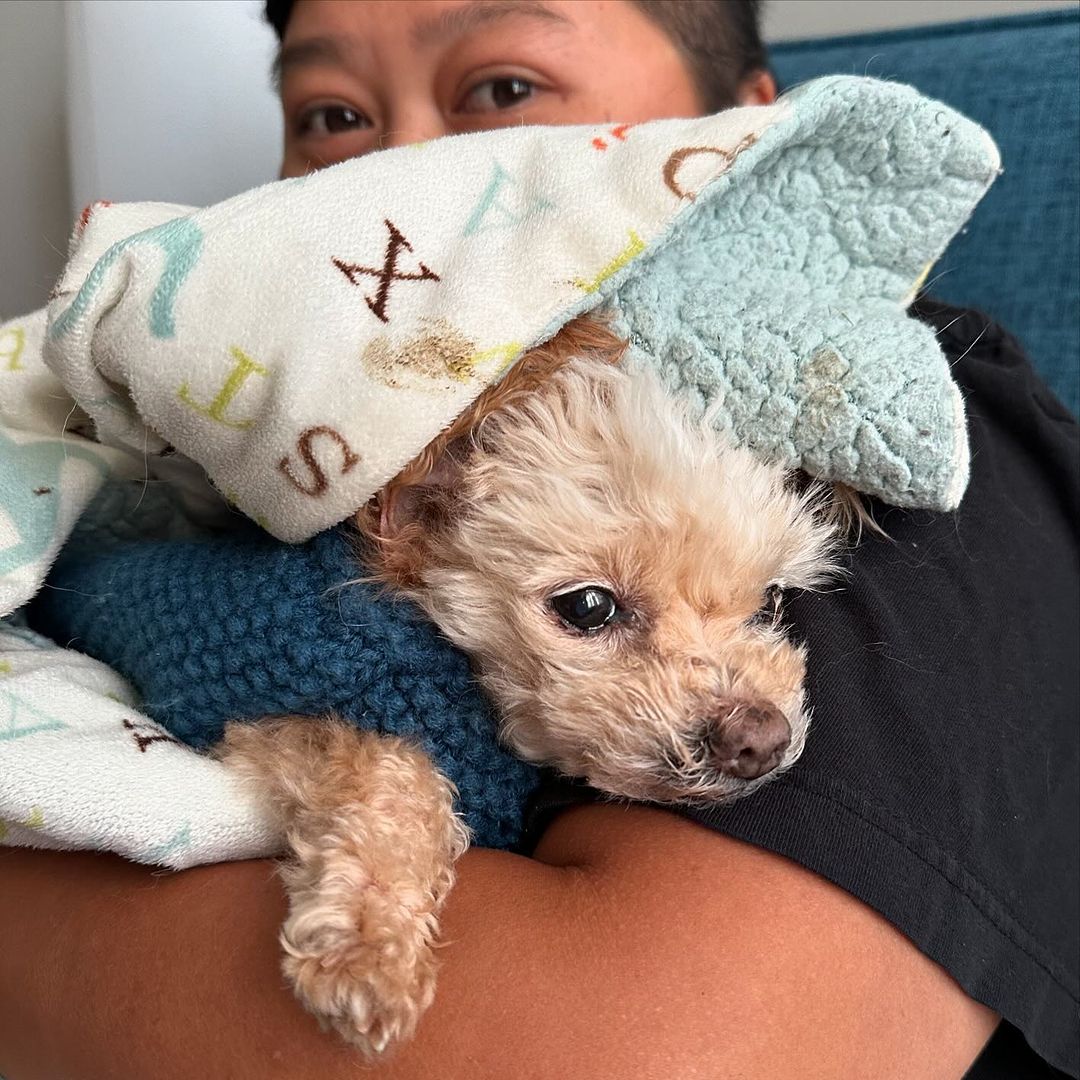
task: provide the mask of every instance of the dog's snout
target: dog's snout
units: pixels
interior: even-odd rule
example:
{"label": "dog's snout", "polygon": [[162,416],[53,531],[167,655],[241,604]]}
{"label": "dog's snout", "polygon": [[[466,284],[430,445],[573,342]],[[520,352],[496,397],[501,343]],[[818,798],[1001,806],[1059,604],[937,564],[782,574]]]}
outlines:
{"label": "dog's snout", "polygon": [[711,722],[707,739],[710,763],[723,774],[747,780],[760,777],[775,769],[781,762],[791,740],[791,730],[785,715],[769,703],[740,703],[731,703],[719,710]]}

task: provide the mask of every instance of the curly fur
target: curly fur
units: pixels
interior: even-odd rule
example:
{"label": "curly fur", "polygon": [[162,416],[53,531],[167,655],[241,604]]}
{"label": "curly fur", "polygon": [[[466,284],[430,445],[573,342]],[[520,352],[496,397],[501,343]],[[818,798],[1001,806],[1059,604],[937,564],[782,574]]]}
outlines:
{"label": "curly fur", "polygon": [[[783,633],[774,590],[819,586],[831,573],[840,517],[860,513],[849,498],[830,501],[827,487],[803,484],[726,441],[667,393],[651,370],[620,365],[624,344],[597,318],[582,318],[524,358],[356,515],[370,574],[415,600],[455,644],[468,653],[502,717],[502,740],[529,761],[548,763],[613,795],[662,801],[725,800],[745,794],[798,759],[810,720],[803,703],[804,655]],[[397,739],[364,733],[335,722],[285,718],[254,725],[231,725],[221,753],[268,797],[280,815],[293,857],[284,872],[291,908],[282,933],[285,972],[307,1008],[371,1055],[411,1033],[434,993],[437,916],[468,838],[453,810],[453,789],[421,751]],[[602,587],[618,598],[620,616],[595,634],[576,631],[555,614],[551,598],[583,585]],[[747,725],[788,731],[759,771],[747,776],[726,767],[729,738]]]}
{"label": "curly fur", "polygon": [[231,723],[216,753],[267,799],[281,820],[291,857],[281,871],[289,899],[289,913],[282,929],[283,970],[302,1003],[323,1022],[370,1056],[409,1034],[435,994],[437,915],[454,880],[454,863],[468,846],[467,832],[453,810],[454,788],[419,750],[399,739],[364,731],[330,718],[280,717],[253,724]]}
{"label": "curly fur", "polygon": [[[839,530],[829,518],[826,487],[793,485],[785,472],[731,446],[668,394],[650,370],[615,366],[622,345],[602,324],[584,319],[590,347],[555,342],[543,353],[543,378],[534,380],[530,359],[493,405],[481,401],[466,431],[451,433],[440,449],[388,489],[358,520],[373,541],[372,571],[421,605],[452,641],[469,654],[503,718],[503,740],[528,760],[548,763],[614,794],[665,801],[730,798],[756,785],[711,770],[702,747],[702,723],[729,715],[734,706],[763,703],[779,708],[791,726],[791,743],[780,768],[788,767],[800,753],[809,719],[802,707],[803,656],[771,621],[756,618],[770,586],[809,588],[822,583],[834,569],[830,556]],[[568,633],[546,606],[551,595],[579,584],[602,584],[623,598],[628,617],[612,632],[586,637]]]}

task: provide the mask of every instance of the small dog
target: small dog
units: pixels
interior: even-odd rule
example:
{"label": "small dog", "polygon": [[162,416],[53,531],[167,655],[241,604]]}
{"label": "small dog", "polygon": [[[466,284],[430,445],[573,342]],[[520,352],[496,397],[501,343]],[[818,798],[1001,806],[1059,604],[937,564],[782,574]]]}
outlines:
{"label": "small dog", "polygon": [[[620,367],[624,344],[596,317],[584,317],[527,355],[383,490],[357,517],[371,575],[414,600],[469,657],[500,715],[503,742],[528,761],[551,765],[612,795],[664,803],[726,801],[750,792],[799,758],[809,724],[803,701],[804,655],[780,630],[781,590],[813,588],[827,581],[840,528],[819,485],[798,489],[785,472],[733,447],[669,395],[651,370]],[[281,936],[286,974],[307,1009],[371,1055],[410,1034],[434,993],[439,912],[469,838],[453,809],[454,790],[421,750],[405,742],[335,722],[288,717],[253,725],[230,724],[220,753],[274,801],[293,857],[284,871],[291,908]]]}

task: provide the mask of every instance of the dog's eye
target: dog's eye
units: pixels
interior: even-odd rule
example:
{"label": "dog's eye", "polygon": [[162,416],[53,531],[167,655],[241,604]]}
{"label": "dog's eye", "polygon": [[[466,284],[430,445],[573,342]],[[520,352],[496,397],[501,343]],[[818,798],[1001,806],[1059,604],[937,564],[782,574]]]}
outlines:
{"label": "dog's eye", "polygon": [[751,619],[752,623],[759,625],[770,625],[774,627],[779,623],[782,614],[783,594],[782,586],[773,583],[766,589],[762,605]]}
{"label": "dog's eye", "polygon": [[614,619],[619,610],[615,598],[608,590],[595,586],[587,586],[552,597],[548,604],[562,621],[575,629],[588,633],[600,630]]}

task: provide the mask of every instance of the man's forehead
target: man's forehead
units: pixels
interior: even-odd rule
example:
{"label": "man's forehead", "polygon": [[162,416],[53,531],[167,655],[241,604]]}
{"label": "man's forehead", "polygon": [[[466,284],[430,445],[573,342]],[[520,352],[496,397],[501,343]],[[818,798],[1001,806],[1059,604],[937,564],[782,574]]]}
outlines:
{"label": "man's forehead", "polygon": [[459,36],[481,26],[504,20],[510,17],[527,17],[543,21],[570,25],[570,20],[551,6],[536,0],[473,0],[467,3],[445,8],[438,13],[418,21],[412,28],[411,36],[415,44],[422,45]]}
{"label": "man's forehead", "polygon": [[[570,27],[572,23],[568,17],[540,0],[470,0],[464,3],[441,5],[429,15],[419,14],[436,6],[432,4],[415,5],[402,3],[395,4],[392,10],[403,18],[413,17],[408,37],[415,46],[422,47],[461,37],[476,29],[511,19],[527,19],[544,22],[550,25]],[[317,65],[346,66],[363,45],[360,38],[343,27],[340,32],[334,30],[287,43],[282,46],[274,62],[273,71],[275,82],[279,82],[284,73],[292,68]],[[354,12],[363,5],[349,5],[348,10]]]}

